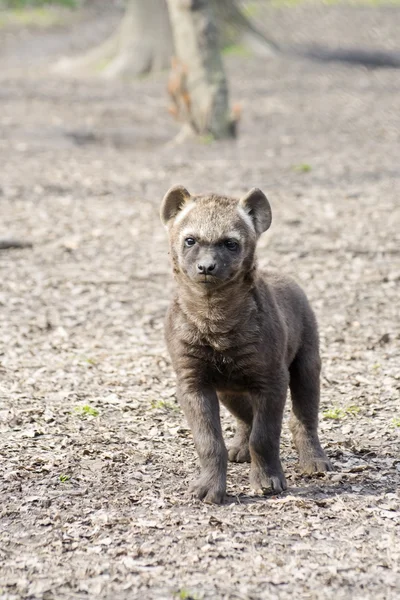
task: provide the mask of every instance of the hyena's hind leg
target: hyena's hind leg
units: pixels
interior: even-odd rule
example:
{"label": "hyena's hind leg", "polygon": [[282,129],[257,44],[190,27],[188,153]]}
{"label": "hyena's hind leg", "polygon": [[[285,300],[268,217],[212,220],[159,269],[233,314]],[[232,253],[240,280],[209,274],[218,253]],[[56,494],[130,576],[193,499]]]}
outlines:
{"label": "hyena's hind leg", "polygon": [[228,446],[228,458],[230,462],[250,462],[249,439],[251,431],[252,425],[253,414],[249,399],[245,395],[226,392],[219,392],[218,395],[220,402],[237,418],[236,431],[234,437]]}
{"label": "hyena's hind leg", "polygon": [[294,444],[299,455],[300,466],[303,473],[323,472],[332,470],[332,467],[321,446],[318,435],[318,416],[320,393],[320,360],[317,343],[316,345],[303,346],[299,351],[290,367],[290,386],[292,402],[292,413],[290,423]]}

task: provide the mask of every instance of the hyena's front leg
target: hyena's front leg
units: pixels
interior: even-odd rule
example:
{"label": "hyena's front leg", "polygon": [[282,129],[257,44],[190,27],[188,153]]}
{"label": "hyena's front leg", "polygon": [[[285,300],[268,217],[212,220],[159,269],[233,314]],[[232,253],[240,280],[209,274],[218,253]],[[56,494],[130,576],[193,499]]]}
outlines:
{"label": "hyena's front leg", "polygon": [[280,461],[280,439],[283,414],[288,384],[287,374],[281,373],[268,378],[265,387],[257,393],[252,395],[252,401],[254,414],[250,442],[251,465],[250,476],[251,487],[256,491],[273,491],[279,493],[286,489],[287,485]]}
{"label": "hyena's front leg", "polygon": [[203,499],[207,502],[219,504],[223,502],[226,491],[227,451],[223,439],[220,419],[218,398],[214,390],[208,389],[195,389],[182,383],[178,387],[178,399],[183,409],[192,432],[196,449],[200,459],[201,471],[200,477],[191,485],[190,490],[197,498]]}

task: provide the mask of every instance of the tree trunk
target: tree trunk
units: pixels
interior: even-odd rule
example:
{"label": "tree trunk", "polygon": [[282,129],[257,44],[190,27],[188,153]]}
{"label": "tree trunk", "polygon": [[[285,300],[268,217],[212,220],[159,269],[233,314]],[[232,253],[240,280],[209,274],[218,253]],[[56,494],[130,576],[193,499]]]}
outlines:
{"label": "tree trunk", "polygon": [[185,79],[185,87],[182,91],[187,97],[188,121],[196,133],[202,135],[210,134],[216,138],[232,137],[233,133],[229,112],[228,89],[220,51],[216,19],[211,1],[205,0],[167,0],[168,4],[175,46],[175,54],[184,71]]}
{"label": "tree trunk", "polygon": [[214,6],[218,21],[221,25],[222,39],[224,45],[231,45],[241,43],[248,47],[256,54],[261,54],[265,56],[271,56],[275,55],[279,48],[275,42],[269,37],[250,20],[240,8],[240,3],[236,0],[211,0]]}
{"label": "tree trunk", "polygon": [[[54,72],[78,76],[98,75],[108,78],[120,76],[137,76],[168,68],[170,60],[174,53],[170,21],[168,13],[167,0],[129,0],[125,14],[117,30],[105,41],[82,56],[61,59],[53,68]],[[273,54],[276,47],[240,10],[234,0],[209,0],[213,7],[221,34],[221,43],[226,41],[230,44],[242,42],[250,46],[254,52],[266,54]],[[190,0],[183,0],[183,2],[190,3]]]}
{"label": "tree trunk", "polygon": [[97,74],[107,78],[119,76],[136,76],[167,68],[170,64],[170,59],[173,54],[173,45],[167,5],[165,0],[129,0],[125,14],[117,30],[104,42],[82,56],[63,59],[56,64],[54,68],[56,72],[81,76]]}

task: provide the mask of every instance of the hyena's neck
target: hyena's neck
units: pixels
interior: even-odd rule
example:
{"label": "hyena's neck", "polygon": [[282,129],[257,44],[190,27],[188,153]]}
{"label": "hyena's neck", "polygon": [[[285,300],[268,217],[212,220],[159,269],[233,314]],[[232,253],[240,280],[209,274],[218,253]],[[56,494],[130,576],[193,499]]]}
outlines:
{"label": "hyena's neck", "polygon": [[247,317],[254,311],[254,302],[251,290],[254,285],[253,280],[249,278],[222,289],[212,290],[199,290],[182,282],[178,282],[178,302],[182,311],[190,323],[205,335],[225,335],[233,332],[247,321]]}

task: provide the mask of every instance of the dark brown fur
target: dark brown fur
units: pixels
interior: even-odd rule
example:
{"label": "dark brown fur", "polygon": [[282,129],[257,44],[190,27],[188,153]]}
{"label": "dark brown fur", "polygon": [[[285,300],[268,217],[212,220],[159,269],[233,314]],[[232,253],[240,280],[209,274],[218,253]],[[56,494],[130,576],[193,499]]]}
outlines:
{"label": "dark brown fur", "polygon": [[[270,226],[271,216],[268,200],[260,190],[254,189],[241,200],[217,196],[192,196],[183,188],[179,186],[170,189],[162,204],[161,217],[169,232],[170,246],[177,290],[168,312],[166,323],[166,340],[177,377],[177,395],[192,431],[201,466],[201,477],[191,486],[196,497],[220,504],[225,497],[227,459],[238,462],[251,461],[250,482],[253,489],[280,492],[287,488],[279,457],[281,426],[287,390],[290,384],[293,412],[291,420],[291,429],[303,472],[327,471],[331,468],[319,442],[317,430],[318,419],[320,362],[316,321],[305,294],[293,280],[275,273],[258,273],[255,262],[255,249],[258,236]],[[237,419],[236,434],[227,452],[222,435],[218,400],[223,403]]]}

